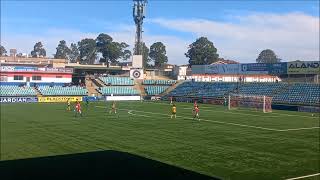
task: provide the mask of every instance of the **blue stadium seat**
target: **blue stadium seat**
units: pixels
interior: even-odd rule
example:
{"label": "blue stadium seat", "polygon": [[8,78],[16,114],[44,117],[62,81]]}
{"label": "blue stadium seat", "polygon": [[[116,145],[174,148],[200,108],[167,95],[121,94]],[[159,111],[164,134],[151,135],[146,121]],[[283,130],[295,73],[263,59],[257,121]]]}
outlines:
{"label": "blue stadium seat", "polygon": [[130,77],[116,77],[110,76],[112,77],[100,77],[100,80],[104,82],[107,85],[126,85],[129,86],[127,85],[131,86],[134,85],[134,80],[129,78]]}
{"label": "blue stadium seat", "polygon": [[26,86],[22,87],[11,85],[1,85],[0,88],[0,96],[36,96],[36,92],[32,87],[28,87]]}
{"label": "blue stadium seat", "polygon": [[164,92],[165,92],[166,89],[170,87],[171,86],[156,86],[148,85],[150,86],[145,86],[145,88],[144,88],[147,94],[150,95],[158,95]]}
{"label": "blue stadium seat", "polygon": [[101,87],[99,90],[102,95],[112,95],[110,94],[117,95],[138,95],[140,94],[138,90],[134,89],[134,87],[132,86],[108,86],[106,87]]}
{"label": "blue stadium seat", "polygon": [[79,96],[86,96],[88,92],[87,91],[85,88],[77,86],[64,87],[62,86],[52,86],[54,87],[46,86],[38,86],[38,89],[42,95],[50,96],[55,95],[61,96],[60,95],[74,96],[78,95]]}
{"label": "blue stadium seat", "polygon": [[287,83],[246,83],[242,84],[222,82],[196,82],[186,81],[180,85],[163,98],[165,99],[170,96],[177,97],[195,97],[199,98],[208,97],[213,97],[220,98],[231,93],[236,93],[248,95],[263,95],[273,97],[273,103],[278,103],[302,105],[319,105],[320,88],[318,84],[302,83],[289,84]]}

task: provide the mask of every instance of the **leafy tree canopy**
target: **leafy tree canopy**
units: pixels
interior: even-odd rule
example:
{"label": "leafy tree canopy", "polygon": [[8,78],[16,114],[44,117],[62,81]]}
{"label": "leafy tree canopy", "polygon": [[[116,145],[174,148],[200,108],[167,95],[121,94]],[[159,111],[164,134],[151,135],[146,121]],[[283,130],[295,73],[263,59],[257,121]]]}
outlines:
{"label": "leafy tree canopy", "polygon": [[185,54],[189,59],[189,64],[192,65],[198,65],[209,64],[213,63],[217,61],[219,57],[219,54],[217,54],[217,50],[211,41],[210,41],[205,37],[201,37],[196,40],[196,41],[189,45],[189,49],[188,50]]}
{"label": "leafy tree canopy", "polygon": [[0,45],[0,56],[2,56],[6,55],[7,52],[5,48],[3,47],[5,46]]}
{"label": "leafy tree canopy", "polygon": [[264,50],[261,52],[256,60],[257,63],[276,63],[281,62],[281,59],[277,57],[277,56],[271,49],[267,49],[265,50]]}
{"label": "leafy tree canopy", "polygon": [[150,48],[149,56],[151,60],[152,61],[154,62],[154,66],[156,67],[160,67],[168,62],[168,58],[166,54],[166,49],[165,45],[161,42],[156,42],[151,45]]}
{"label": "leafy tree canopy", "polygon": [[55,53],[54,58],[61,59],[68,59],[69,56],[71,51],[70,50],[68,46],[67,45],[65,40],[61,40],[59,43],[57,48],[56,49],[56,55]]}
{"label": "leafy tree canopy", "polygon": [[46,51],[43,46],[41,42],[37,42],[34,46],[34,50],[32,51],[31,52],[31,56],[34,57],[45,57],[46,55]]}

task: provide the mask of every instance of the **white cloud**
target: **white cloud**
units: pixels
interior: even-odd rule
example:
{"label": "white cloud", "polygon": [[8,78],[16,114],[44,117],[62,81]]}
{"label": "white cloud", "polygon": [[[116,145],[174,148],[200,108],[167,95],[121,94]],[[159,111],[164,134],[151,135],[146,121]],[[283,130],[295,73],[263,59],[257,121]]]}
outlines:
{"label": "white cloud", "polygon": [[74,30],[66,29],[50,29],[45,32],[46,33],[40,34],[13,34],[7,31],[2,31],[1,38],[1,42],[6,49],[16,48],[19,52],[25,53],[29,53],[33,50],[33,46],[34,46],[36,42],[41,41],[47,51],[47,56],[52,56],[56,52],[56,48],[60,40],[64,40],[69,44],[78,42],[80,39],[85,38],[95,38],[97,34],[93,33],[86,33]]}
{"label": "white cloud", "polygon": [[199,19],[185,20],[187,19],[178,19],[174,20],[166,19],[153,19],[152,22],[158,24],[167,28],[185,32],[190,32],[198,36],[206,36],[212,41],[213,41],[218,50],[220,55],[243,62],[253,62],[261,50],[268,48],[272,49],[277,53],[279,57],[285,60],[293,60],[297,59],[306,60],[319,60],[319,18],[299,13],[281,14],[266,14],[259,13],[248,16],[234,17],[234,22],[222,22]]}
{"label": "white cloud", "polygon": [[[216,46],[221,57],[228,58],[245,62],[254,62],[261,50],[268,48],[273,49],[279,57],[285,60],[293,60],[297,59],[306,60],[319,60],[319,18],[299,13],[281,14],[262,14],[257,13],[247,16],[233,16],[233,21],[225,22],[213,21],[202,19],[193,19],[189,20],[183,19],[149,19],[148,22],[178,31],[189,32],[191,35],[184,37],[171,35],[153,34],[151,29],[146,29],[143,35],[143,39],[149,47],[153,42],[162,41],[166,46],[169,63],[184,64],[188,61],[184,54],[187,50],[188,44],[192,43],[194,37],[207,36]],[[69,29],[51,28],[41,34],[31,33],[19,34],[15,34],[3,28],[1,36],[1,43],[8,49],[13,48],[17,48],[19,52],[30,53],[34,45],[38,41],[42,41],[50,57],[54,52],[60,40],[66,40],[68,44],[77,42],[83,38],[95,38],[99,34],[96,32],[84,32],[73,29]],[[115,24],[112,29],[117,29],[110,32],[111,27],[106,28],[106,33],[112,36],[115,41],[122,41],[128,43],[131,49],[133,48],[135,33],[135,25]]]}
{"label": "white cloud", "polygon": [[[68,44],[75,43],[84,38],[96,38],[98,35],[98,33],[87,33],[79,31],[72,29],[66,29],[50,28],[45,33],[36,35],[37,34],[12,34],[7,31],[3,31],[2,36],[2,42],[6,49],[16,48],[19,52],[26,53],[30,53],[33,47],[36,42],[41,41],[46,49],[47,51],[47,56],[52,56],[56,52],[56,48],[60,40],[65,40]],[[156,35],[148,34],[144,34],[143,39],[148,47],[153,43],[159,41],[163,42],[167,48],[167,52],[169,63],[185,64],[187,60],[185,59],[184,54],[187,48],[187,42],[181,39],[171,36]],[[117,26],[118,31],[104,32],[110,35],[115,41],[124,42],[130,45],[130,48],[133,49],[135,38],[135,26],[122,24]]]}

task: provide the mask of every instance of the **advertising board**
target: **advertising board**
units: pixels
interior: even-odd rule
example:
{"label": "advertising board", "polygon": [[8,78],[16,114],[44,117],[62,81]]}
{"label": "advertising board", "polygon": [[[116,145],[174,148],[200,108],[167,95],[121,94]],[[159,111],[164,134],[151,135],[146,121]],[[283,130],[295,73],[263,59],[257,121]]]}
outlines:
{"label": "advertising board", "polygon": [[84,96],[82,99],[82,101],[87,101],[87,100],[91,102],[97,101],[101,100],[101,98],[96,96]]}
{"label": "advertising board", "polygon": [[239,74],[268,74],[268,65],[265,63],[251,63],[249,64],[241,64],[241,68]]}
{"label": "advertising board", "polygon": [[296,61],[294,62],[288,62],[287,65],[287,74],[320,74],[320,65],[319,61]]}
{"label": "advertising board", "polygon": [[1,66],[0,70],[6,72],[31,72],[35,71],[52,72],[56,72],[69,73],[73,73],[73,69],[71,68],[55,68],[39,67],[33,67],[17,66]]}
{"label": "advertising board", "polygon": [[0,103],[27,103],[38,102],[38,98],[36,97],[0,97]]}
{"label": "advertising board", "polygon": [[287,74],[287,63],[285,62],[283,63],[278,63],[268,64],[267,69],[268,67],[268,72],[270,75],[274,75]]}
{"label": "advertising board", "polygon": [[106,96],[106,101],[128,101],[135,100],[133,101],[141,100],[141,97],[139,96]]}
{"label": "advertising board", "polygon": [[38,102],[67,102],[69,100],[72,102],[74,102],[78,100],[79,101],[83,101],[83,98],[80,96],[58,96],[50,97],[52,96],[47,96],[45,97],[38,97]]}
{"label": "advertising board", "polygon": [[239,64],[216,64],[214,65],[206,65],[205,69],[207,74],[238,74],[239,72]]}

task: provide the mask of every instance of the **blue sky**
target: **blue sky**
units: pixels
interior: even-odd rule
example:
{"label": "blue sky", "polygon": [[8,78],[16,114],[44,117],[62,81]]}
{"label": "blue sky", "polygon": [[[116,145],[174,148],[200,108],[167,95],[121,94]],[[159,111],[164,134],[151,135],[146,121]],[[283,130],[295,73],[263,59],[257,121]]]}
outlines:
{"label": "blue sky", "polygon": [[[287,61],[296,59],[309,60],[319,60],[319,24],[319,1],[287,1],[270,1],[239,0],[229,1],[190,1],[177,0],[173,1],[149,0],[147,7],[147,15],[144,25],[144,39],[148,46],[157,41],[163,41],[167,47],[168,58],[170,63],[183,64],[187,62],[184,54],[187,50],[187,46],[200,36],[206,36],[215,44],[221,57],[237,60],[241,62],[253,62],[261,50],[268,48],[273,49],[279,57]],[[76,42],[85,37],[95,38],[101,32],[109,34],[117,41],[124,41],[133,46],[134,38],[134,24],[132,18],[132,1],[77,1],[73,0],[67,1],[8,1],[1,1],[1,44],[8,49],[17,48],[19,52],[29,53],[36,41],[42,41],[46,48],[50,57],[54,52],[59,40],[65,39],[67,43]]]}

